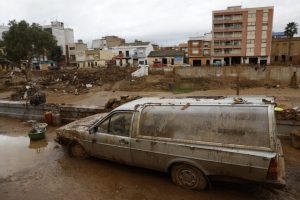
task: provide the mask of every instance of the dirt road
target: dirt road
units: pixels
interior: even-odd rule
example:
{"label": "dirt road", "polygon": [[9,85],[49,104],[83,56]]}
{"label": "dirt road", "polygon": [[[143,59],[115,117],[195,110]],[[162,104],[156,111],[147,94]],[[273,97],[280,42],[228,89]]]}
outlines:
{"label": "dirt road", "polygon": [[[57,94],[52,92],[47,94],[47,102],[52,103],[67,103],[83,105],[93,105],[102,106],[106,103],[108,99],[113,98],[118,98],[122,95],[139,96],[210,96],[231,95],[235,95],[236,91],[232,89],[228,88],[226,89],[213,90],[201,91],[196,91],[187,93],[183,93],[175,94],[171,92],[166,92],[158,91],[148,92],[142,91],[144,92],[114,91],[99,91],[95,89],[90,90],[88,93],[84,93],[79,95],[67,94]],[[269,89],[261,87],[257,88],[245,89],[241,91],[240,95],[260,95],[275,96],[278,103],[288,106],[292,107],[296,106],[300,106],[300,94],[299,89],[283,88],[273,88]]]}
{"label": "dirt road", "polygon": [[199,199],[208,200],[212,199],[216,200],[221,199],[235,200],[242,199],[300,199],[300,151],[292,148],[289,140],[283,140],[286,163],[287,177],[287,188],[282,190],[269,189],[257,185],[224,183],[220,183],[214,182],[211,191],[199,192],[182,189],[174,185],[170,180],[167,174],[157,172],[128,166],[98,159],[79,160],[68,157],[64,149],[53,141],[55,136],[54,132],[55,128],[49,127],[46,140],[39,142],[31,142],[25,134],[31,127],[16,119],[0,118],[0,199],[10,200],[21,199],[46,199],[131,199],[135,200],[146,199]]}

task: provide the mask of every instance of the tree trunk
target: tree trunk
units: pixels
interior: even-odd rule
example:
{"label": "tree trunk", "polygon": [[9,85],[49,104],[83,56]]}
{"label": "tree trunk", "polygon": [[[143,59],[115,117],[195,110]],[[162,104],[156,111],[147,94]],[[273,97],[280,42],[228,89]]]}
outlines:
{"label": "tree trunk", "polygon": [[31,59],[29,59],[27,64],[26,67],[25,72],[26,70],[26,80],[27,82],[31,81]]}

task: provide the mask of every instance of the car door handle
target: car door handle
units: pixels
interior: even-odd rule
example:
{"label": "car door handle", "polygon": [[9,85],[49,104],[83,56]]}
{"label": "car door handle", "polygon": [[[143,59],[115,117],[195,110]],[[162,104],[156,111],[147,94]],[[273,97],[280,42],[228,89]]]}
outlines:
{"label": "car door handle", "polygon": [[130,143],[128,141],[124,139],[120,139],[119,142],[120,144],[124,144],[128,145]]}

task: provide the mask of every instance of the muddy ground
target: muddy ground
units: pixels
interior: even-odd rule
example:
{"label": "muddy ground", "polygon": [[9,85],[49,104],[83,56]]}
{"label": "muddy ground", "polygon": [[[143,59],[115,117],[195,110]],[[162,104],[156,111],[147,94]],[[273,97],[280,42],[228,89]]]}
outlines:
{"label": "muddy ground", "polygon": [[288,139],[282,139],[285,155],[287,178],[287,187],[281,190],[268,188],[253,184],[241,184],[218,182],[213,182],[212,186],[212,190],[201,192],[185,190],[174,185],[170,180],[168,174],[128,166],[94,158],[83,160],[70,158],[62,147],[54,142],[55,133],[55,127],[50,127],[47,132],[47,136],[45,140],[38,142],[30,142],[29,138],[26,136],[26,132],[30,129],[29,125],[19,120],[0,117],[0,199],[10,200],[21,199],[105,199],[134,199],[138,200],[143,199],[196,199],[211,200],[226,199],[230,200],[235,199],[264,199],[268,200],[279,199],[300,199],[300,150],[294,149]]}

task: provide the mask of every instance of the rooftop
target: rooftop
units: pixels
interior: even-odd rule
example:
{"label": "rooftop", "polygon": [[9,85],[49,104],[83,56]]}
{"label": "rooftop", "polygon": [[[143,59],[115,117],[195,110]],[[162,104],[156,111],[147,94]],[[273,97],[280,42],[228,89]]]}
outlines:
{"label": "rooftop", "polygon": [[[146,97],[135,100],[122,105],[114,110],[134,110],[139,106],[147,104],[170,105],[180,105],[184,106],[188,104],[191,105],[214,105],[218,104],[223,105],[232,105],[237,104],[236,100],[237,96],[202,96],[198,97]],[[242,103],[238,103],[239,105],[243,104],[244,105],[254,106],[261,105],[266,105],[271,103],[275,103],[275,101],[273,97],[263,96],[238,96],[239,99],[240,97],[243,101]]]}
{"label": "rooftop", "polygon": [[185,53],[184,51],[174,50],[159,50],[155,51],[151,51],[148,57],[182,57],[186,54]]}
{"label": "rooftop", "polygon": [[226,12],[244,11],[247,10],[255,10],[270,9],[274,9],[274,6],[258,7],[242,8],[242,6],[230,6],[232,7],[227,7],[227,9],[221,10],[214,10],[213,13]]}

